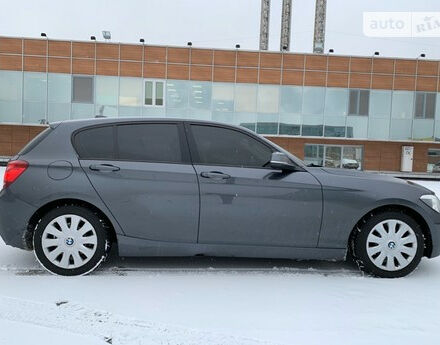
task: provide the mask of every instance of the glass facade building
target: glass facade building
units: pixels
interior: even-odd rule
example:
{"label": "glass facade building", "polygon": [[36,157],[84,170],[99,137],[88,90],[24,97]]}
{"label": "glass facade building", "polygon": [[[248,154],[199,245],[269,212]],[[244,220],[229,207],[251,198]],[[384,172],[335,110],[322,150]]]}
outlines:
{"label": "glass facade building", "polygon": [[51,73],[8,71],[0,71],[0,123],[43,124],[48,122],[104,116],[109,117],[173,117],[212,120],[246,127],[260,134],[269,135],[384,140],[437,141],[440,136],[440,93],[415,91],[378,90],[304,86],[270,85],[243,83],[222,83],[216,82],[105,76],[94,76]]}
{"label": "glass facade building", "polygon": [[62,120],[91,118],[99,116],[112,117],[177,118],[210,120],[247,127],[284,147],[308,163],[340,168],[396,171],[400,169],[401,148],[405,145],[414,146],[414,171],[436,170],[440,163],[440,62],[435,60],[347,56],[279,52],[205,49],[190,47],[173,47],[101,42],[62,41],[8,37],[0,37],[0,126],[7,135],[0,136],[0,155],[11,156],[48,123]]}

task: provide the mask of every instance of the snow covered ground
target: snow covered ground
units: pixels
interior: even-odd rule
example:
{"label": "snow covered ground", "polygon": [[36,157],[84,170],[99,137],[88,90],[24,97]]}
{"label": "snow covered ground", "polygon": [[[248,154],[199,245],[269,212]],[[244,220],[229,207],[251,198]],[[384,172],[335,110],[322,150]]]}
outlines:
{"label": "snow covered ground", "polygon": [[32,253],[8,247],[0,239],[0,344],[16,345],[57,343],[64,344],[182,344],[202,345],[219,344],[231,345],[240,344],[352,344],[440,344],[440,259],[429,260],[423,259],[418,269],[409,277],[393,280],[377,279],[363,276],[352,264],[308,261],[190,258],[121,259],[113,256],[100,271],[88,276],[67,278],[53,276],[41,270]]}

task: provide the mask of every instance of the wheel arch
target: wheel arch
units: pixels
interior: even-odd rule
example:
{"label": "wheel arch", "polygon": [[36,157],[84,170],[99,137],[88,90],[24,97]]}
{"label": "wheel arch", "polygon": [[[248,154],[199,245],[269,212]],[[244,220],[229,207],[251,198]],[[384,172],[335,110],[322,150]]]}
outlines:
{"label": "wheel arch", "polygon": [[36,226],[43,216],[45,214],[51,210],[55,208],[63,206],[72,205],[78,206],[90,209],[98,215],[102,220],[105,224],[108,230],[109,235],[112,242],[117,243],[117,238],[116,229],[113,223],[105,213],[100,209],[94,205],[89,202],[83,200],[72,198],[64,198],[62,199],[57,199],[49,202],[45,204],[35,211],[29,220],[26,231],[24,237],[25,244],[28,249],[33,249],[33,234]]}
{"label": "wheel arch", "polygon": [[423,233],[424,241],[425,246],[423,256],[430,257],[432,252],[432,239],[430,229],[428,224],[420,213],[408,206],[399,204],[388,204],[386,205],[379,206],[371,210],[366,213],[357,221],[355,225],[351,231],[348,239],[347,248],[352,249],[353,239],[361,224],[365,223],[368,218],[372,217],[377,214],[389,211],[393,211],[404,212],[414,219],[420,226]]}

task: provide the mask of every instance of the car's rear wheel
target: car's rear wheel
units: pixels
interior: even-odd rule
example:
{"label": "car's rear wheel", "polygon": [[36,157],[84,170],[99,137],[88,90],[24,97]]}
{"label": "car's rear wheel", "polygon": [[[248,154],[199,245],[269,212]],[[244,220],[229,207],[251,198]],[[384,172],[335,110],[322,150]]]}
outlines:
{"label": "car's rear wheel", "polygon": [[387,278],[395,278],[405,276],[413,271],[418,265],[423,255],[424,247],[423,233],[419,225],[413,218],[408,215],[398,211],[389,211],[373,215],[362,221],[353,234],[351,246],[353,256],[360,269],[372,275]]}
{"label": "car's rear wheel", "polygon": [[105,259],[110,247],[110,243],[106,224],[97,214],[86,208],[74,205],[66,205],[55,208],[44,215],[36,227],[33,240],[35,254],[41,265],[53,274],[69,276],[80,275],[86,274],[96,269]]}

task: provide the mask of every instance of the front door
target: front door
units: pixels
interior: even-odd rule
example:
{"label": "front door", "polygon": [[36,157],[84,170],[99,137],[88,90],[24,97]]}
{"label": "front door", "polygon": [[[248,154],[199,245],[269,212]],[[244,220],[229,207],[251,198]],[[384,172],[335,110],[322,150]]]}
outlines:
{"label": "front door", "polygon": [[273,148],[250,133],[234,129],[211,125],[191,124],[187,129],[195,169],[199,177],[201,203],[200,214],[199,243],[210,244],[225,244],[271,246],[316,247],[320,229],[322,210],[322,194],[320,184],[312,175],[305,171],[285,173],[268,167]]}
{"label": "front door", "polygon": [[127,236],[157,241],[196,243],[197,239],[199,208],[199,194],[197,178],[194,169],[190,163],[186,142],[181,123],[135,123],[87,129],[80,132],[75,136],[75,145],[80,156],[80,163],[95,189],[121,226]]}

